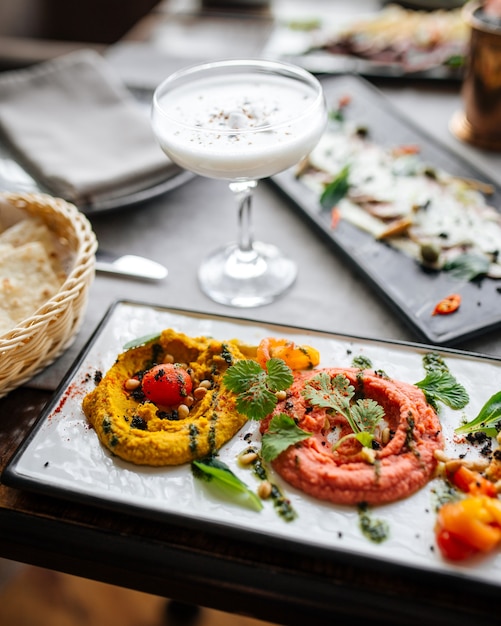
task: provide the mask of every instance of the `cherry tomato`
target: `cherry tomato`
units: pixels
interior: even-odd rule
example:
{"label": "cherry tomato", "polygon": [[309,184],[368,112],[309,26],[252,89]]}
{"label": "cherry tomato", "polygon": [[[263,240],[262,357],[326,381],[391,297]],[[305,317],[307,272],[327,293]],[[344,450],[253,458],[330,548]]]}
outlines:
{"label": "cherry tomato", "polygon": [[431,315],[444,315],[452,313],[456,311],[459,307],[461,303],[461,296],[458,294],[451,294],[439,302],[435,307]]}
{"label": "cherry tomato", "polygon": [[443,557],[452,561],[461,561],[471,557],[478,552],[473,547],[465,543],[446,529],[439,529],[436,534],[436,542]]}
{"label": "cherry tomato", "polygon": [[175,406],[184,402],[187,396],[191,393],[193,385],[191,377],[185,369],[175,364],[160,364],[154,366],[143,375],[142,382],[142,390],[147,399],[155,404],[163,406]]}

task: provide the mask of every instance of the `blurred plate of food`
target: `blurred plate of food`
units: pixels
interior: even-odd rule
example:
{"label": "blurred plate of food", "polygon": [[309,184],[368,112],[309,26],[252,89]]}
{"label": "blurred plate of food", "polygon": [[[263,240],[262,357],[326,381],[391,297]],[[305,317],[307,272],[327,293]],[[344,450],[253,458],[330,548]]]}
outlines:
{"label": "blurred plate of food", "polygon": [[462,18],[460,8],[449,9],[421,10],[408,8],[395,4],[388,4],[375,13],[326,12],[278,17],[276,29],[271,36],[265,51],[267,57],[276,57],[296,63],[315,73],[354,73],[369,77],[400,78],[408,77],[438,80],[458,80],[462,78],[468,43],[468,28]]}

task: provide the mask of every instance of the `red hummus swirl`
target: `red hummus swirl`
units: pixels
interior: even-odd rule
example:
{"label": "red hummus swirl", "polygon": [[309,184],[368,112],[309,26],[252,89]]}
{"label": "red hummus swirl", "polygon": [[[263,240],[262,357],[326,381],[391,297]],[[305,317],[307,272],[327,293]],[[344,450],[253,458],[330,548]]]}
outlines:
{"label": "red hummus swirl", "polygon": [[[375,453],[375,463],[368,462],[361,453],[361,446],[355,439],[349,439],[332,452],[333,432],[338,434],[337,438],[352,432],[344,416],[330,414],[328,410],[310,405],[301,394],[306,382],[321,370],[294,373],[295,379],[286,399],[278,404],[274,414],[285,413],[292,417],[300,428],[312,433],[311,437],[281,453],[273,463],[274,469],[290,484],[314,497],[340,504],[382,504],[402,499],[417,491],[429,481],[436,467],[435,450],[443,447],[441,427],[437,414],[427,402],[421,390],[410,384],[388,379],[371,372],[352,368],[331,368],[323,370],[333,377],[339,374],[346,376],[350,382],[364,397],[374,399],[384,408],[386,421],[390,429],[391,439]],[[261,423],[261,432],[266,432],[272,415]]]}

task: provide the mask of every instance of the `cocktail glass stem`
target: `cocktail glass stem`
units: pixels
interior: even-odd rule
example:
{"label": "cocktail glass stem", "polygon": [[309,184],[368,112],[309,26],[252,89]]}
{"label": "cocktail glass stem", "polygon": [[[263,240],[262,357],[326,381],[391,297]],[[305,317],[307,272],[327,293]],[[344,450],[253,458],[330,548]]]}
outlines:
{"label": "cocktail glass stem", "polygon": [[252,213],[252,205],[253,191],[257,185],[257,181],[247,181],[245,182],[235,182],[229,184],[230,190],[235,193],[238,205],[238,236],[239,248],[242,252],[247,253],[252,252],[253,248]]}
{"label": "cocktail glass stem", "polygon": [[295,281],[297,270],[295,263],[283,255],[276,246],[258,241],[254,241],[252,223],[252,207],[253,193],[258,181],[239,181],[228,184],[236,198],[238,211],[238,238],[236,242],[217,250],[204,261],[199,270],[199,279],[202,290],[214,300],[223,304],[240,307],[258,306],[269,303],[286,290]]}

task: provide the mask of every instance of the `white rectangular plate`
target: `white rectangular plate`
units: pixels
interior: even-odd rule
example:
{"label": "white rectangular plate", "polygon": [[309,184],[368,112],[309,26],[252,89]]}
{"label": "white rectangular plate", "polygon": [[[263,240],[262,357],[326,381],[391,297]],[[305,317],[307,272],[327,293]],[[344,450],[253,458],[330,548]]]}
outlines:
{"label": "white rectangular plate", "polygon": [[[313,345],[321,352],[321,366],[350,366],[355,355],[370,358],[375,369],[382,370],[390,377],[412,383],[424,379],[423,356],[433,350],[441,354],[453,375],[465,386],[470,396],[470,402],[464,411],[440,410],[448,453],[474,458],[478,453],[471,445],[453,442],[453,430],[465,418],[472,419],[490,396],[499,390],[501,361],[493,358],[418,344],[393,343],[266,323],[159,307],[121,300],[111,308],[86,348],[25,441],[11,460],[2,478],[5,483],[16,487],[151,518],[183,522],[185,526],[235,535],[248,541],[280,543],[294,550],[335,554],[339,557],[370,559],[392,566],[411,568],[417,572],[428,572],[493,586],[501,586],[501,552],[496,552],[472,563],[454,565],[443,560],[435,546],[433,526],[436,518],[434,492],[441,489],[443,482],[437,478],[416,494],[400,502],[373,508],[369,515],[389,523],[390,537],[381,544],[372,543],[360,532],[358,511],[353,507],[337,506],[316,500],[290,487],[270,470],[270,477],[290,500],[297,514],[295,521],[285,522],[276,512],[271,501],[265,501],[263,511],[256,512],[217,496],[192,475],[189,465],[171,468],[148,468],[135,466],[109,454],[100,444],[94,431],[89,427],[81,408],[83,396],[94,387],[95,372],[106,373],[127,341],[171,327],[192,336],[212,336],[220,340],[237,338],[253,345],[268,336],[290,338],[299,344]],[[258,443],[257,422],[247,424],[220,452],[220,458],[253,490],[259,485],[252,471],[238,466],[237,455],[248,446],[245,435]]]}

